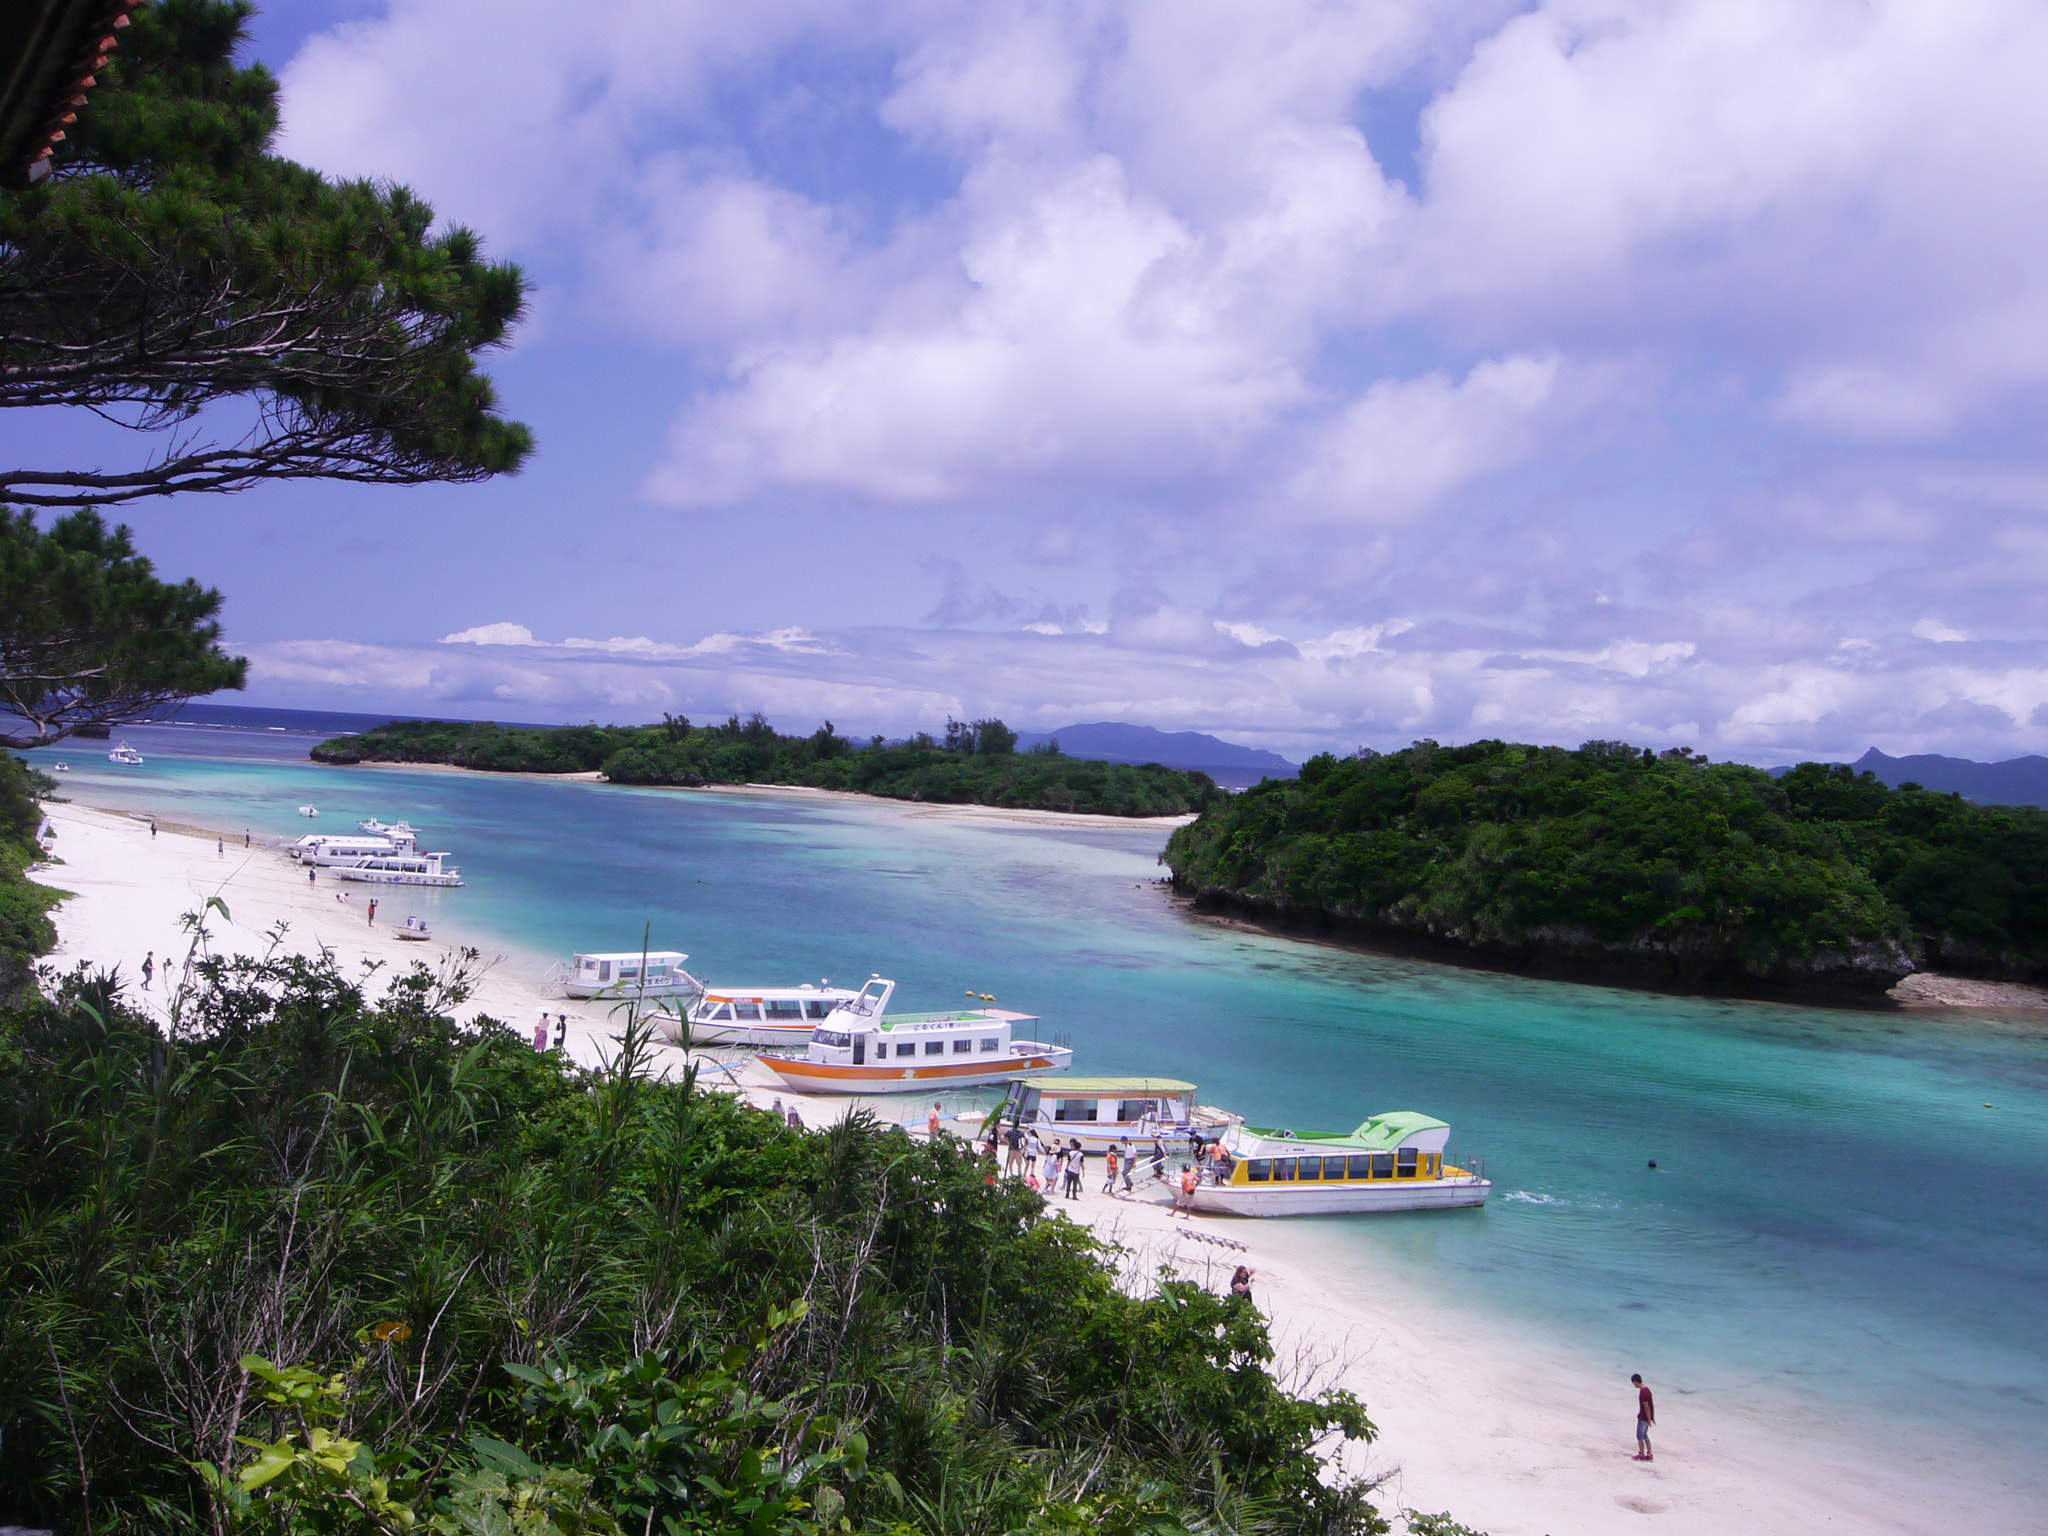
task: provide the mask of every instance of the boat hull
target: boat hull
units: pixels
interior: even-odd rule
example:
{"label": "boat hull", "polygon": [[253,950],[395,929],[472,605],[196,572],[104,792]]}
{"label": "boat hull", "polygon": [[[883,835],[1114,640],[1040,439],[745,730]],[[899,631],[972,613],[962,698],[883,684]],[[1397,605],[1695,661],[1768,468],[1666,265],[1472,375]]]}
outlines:
{"label": "boat hull", "polygon": [[804,1059],[765,1054],[759,1059],[791,1088],[803,1093],[871,1095],[920,1092],[938,1088],[961,1088],[1005,1083],[1019,1077],[1067,1069],[1073,1057],[1070,1049],[1033,1043],[1030,1047],[1014,1046],[1012,1056],[990,1060],[898,1066],[814,1063]]}
{"label": "boat hull", "polygon": [[689,981],[651,985],[592,984],[564,981],[561,992],[568,998],[582,1000],[594,999],[620,1000],[627,999],[696,998],[699,989]]}
{"label": "boat hull", "polygon": [[[729,1021],[707,1022],[692,1021],[688,1027],[691,1047],[720,1047],[741,1046],[797,1049],[807,1044],[816,1026],[812,1021],[791,1025],[772,1024],[754,1021]],[[671,1028],[671,1038],[680,1042],[682,1031],[680,1025]]]}
{"label": "boat hull", "polygon": [[431,874],[400,871],[361,869],[344,865],[326,866],[334,878],[364,883],[448,888],[462,886],[464,882],[459,876],[444,874]]}
{"label": "boat hull", "polygon": [[1430,1180],[1391,1180],[1360,1183],[1257,1185],[1203,1185],[1194,1192],[1194,1208],[1198,1213],[1250,1217],[1376,1213],[1483,1206],[1492,1187],[1489,1180],[1468,1177]]}

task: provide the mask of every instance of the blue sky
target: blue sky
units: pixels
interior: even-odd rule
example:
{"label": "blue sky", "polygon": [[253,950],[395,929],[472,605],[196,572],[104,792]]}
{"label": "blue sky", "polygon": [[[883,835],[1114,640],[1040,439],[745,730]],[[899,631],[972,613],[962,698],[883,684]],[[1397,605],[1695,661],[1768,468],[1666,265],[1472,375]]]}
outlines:
{"label": "blue sky", "polygon": [[251,702],[574,720],[763,709],[784,723],[896,732],[993,712],[1026,729],[1115,717],[1303,753],[1490,735],[1570,743],[1598,735],[1762,761],[1918,749],[2006,757],[2048,742],[2048,473],[2039,425],[2048,396],[2047,12],[2023,3],[1262,4],[765,0],[741,8],[633,0],[605,9],[521,0],[277,6],[255,47],[286,83],[285,153],[333,173],[400,179],[531,274],[534,315],[491,372],[541,448],[526,474],[486,486],[394,490],[290,485],[128,514],[161,567],[223,587],[233,640],[255,660]]}

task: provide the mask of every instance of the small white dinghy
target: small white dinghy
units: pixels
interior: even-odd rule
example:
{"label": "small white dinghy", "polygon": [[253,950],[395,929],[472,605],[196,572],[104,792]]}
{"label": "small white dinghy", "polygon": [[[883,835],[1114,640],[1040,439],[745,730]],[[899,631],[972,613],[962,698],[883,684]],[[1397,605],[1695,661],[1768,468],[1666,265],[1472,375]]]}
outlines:
{"label": "small white dinghy", "polygon": [[320,814],[317,808],[311,805],[301,805],[296,809],[301,816],[309,818],[316,818]]}
{"label": "small white dinghy", "polygon": [[431,938],[431,932],[426,922],[417,915],[409,915],[403,925],[393,931],[400,940],[425,942]]}

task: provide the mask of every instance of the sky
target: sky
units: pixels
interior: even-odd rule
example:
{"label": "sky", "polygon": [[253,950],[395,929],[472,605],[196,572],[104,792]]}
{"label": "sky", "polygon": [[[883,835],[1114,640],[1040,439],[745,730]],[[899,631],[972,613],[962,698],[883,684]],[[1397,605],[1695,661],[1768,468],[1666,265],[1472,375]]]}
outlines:
{"label": "sky", "polygon": [[[2048,747],[2048,90],[2048,9],[2005,0],[1881,3],[1087,0],[756,0],[744,6],[622,0],[599,11],[558,0],[308,0],[259,18],[253,50],[284,82],[283,153],[331,174],[402,181],[530,276],[532,313],[488,370],[540,446],[525,473],[483,485],[410,489],[288,485],[125,511],[159,568],[222,588],[231,643],[253,659],[248,702],[512,719],[630,720],[762,710],[781,725],[896,734],[993,713],[1026,730],[1105,718],[1208,732],[1289,755],[1496,736],[1569,745],[1597,737],[1770,763],[1887,749],[2003,758]],[[143,446],[49,432],[113,461]]]}

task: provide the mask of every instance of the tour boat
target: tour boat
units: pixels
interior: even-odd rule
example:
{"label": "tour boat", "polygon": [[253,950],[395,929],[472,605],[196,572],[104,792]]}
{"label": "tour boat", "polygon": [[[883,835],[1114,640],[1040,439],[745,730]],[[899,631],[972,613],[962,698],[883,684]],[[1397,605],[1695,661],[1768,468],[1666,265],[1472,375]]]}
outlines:
{"label": "tour boat", "polygon": [[687,1042],[693,1046],[800,1046],[809,1041],[814,1028],[838,1007],[859,995],[852,989],[832,987],[827,981],[790,987],[709,987],[688,1014],[671,1026],[671,1037],[681,1043],[687,1028]]}
{"label": "tour boat", "polygon": [[1067,1068],[1073,1058],[1070,1048],[1044,1042],[1013,1039],[1013,1026],[1038,1022],[1036,1016],[992,1008],[885,1016],[884,1010],[896,983],[875,976],[850,1000],[840,1006],[813,1030],[803,1056],[765,1052],[759,1059],[789,1087],[806,1093],[887,1094],[994,1084]]}
{"label": "tour boat", "polygon": [[1231,1159],[1219,1180],[1206,1178],[1192,1194],[1197,1212],[1255,1217],[1399,1211],[1484,1205],[1492,1185],[1480,1171],[1453,1165],[1444,1156],[1450,1128],[1447,1123],[1415,1112],[1390,1112],[1372,1116],[1350,1133],[1308,1133],[1235,1125],[1220,1138]]}
{"label": "tour boat", "polygon": [[[688,956],[684,952],[635,950],[626,952],[577,953],[567,964],[557,963],[544,977],[545,982],[560,987],[564,996],[580,999],[605,999],[694,997],[703,990],[703,983],[682,967]],[[644,960],[645,975],[640,974]]]}
{"label": "tour boat", "polygon": [[407,826],[403,831],[393,828],[380,833],[350,834],[328,833],[305,835],[286,847],[288,857],[305,864],[333,864],[348,863],[364,857],[399,855],[412,856],[418,854],[417,835]]}
{"label": "tour boat", "polygon": [[444,862],[450,855],[445,852],[386,852],[348,859],[328,858],[318,861],[330,866],[332,874],[338,879],[368,883],[439,887],[459,887],[464,884],[458,868]]}
{"label": "tour boat", "polygon": [[131,766],[143,765],[144,760],[140,753],[125,741],[108,752],[108,760],[113,763]]}
{"label": "tour boat", "polygon": [[1242,1118],[1195,1102],[1196,1085],[1179,1079],[1145,1077],[1075,1077],[1067,1078],[1024,1078],[1011,1082],[1007,1099],[996,1113],[1006,1123],[1062,1143],[1077,1139],[1085,1151],[1099,1154],[1113,1147],[1126,1151],[1159,1140],[1178,1150],[1197,1138],[1211,1141]]}
{"label": "tour boat", "polygon": [[411,840],[417,836],[407,821],[401,820],[395,823],[387,824],[375,818],[365,818],[358,821],[359,831],[374,836],[382,836],[396,840],[401,839]]}
{"label": "tour boat", "polygon": [[412,941],[427,941],[432,937],[428,924],[421,918],[416,915],[409,915],[403,925],[394,930],[398,939]]}

